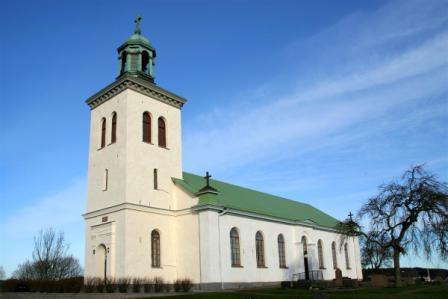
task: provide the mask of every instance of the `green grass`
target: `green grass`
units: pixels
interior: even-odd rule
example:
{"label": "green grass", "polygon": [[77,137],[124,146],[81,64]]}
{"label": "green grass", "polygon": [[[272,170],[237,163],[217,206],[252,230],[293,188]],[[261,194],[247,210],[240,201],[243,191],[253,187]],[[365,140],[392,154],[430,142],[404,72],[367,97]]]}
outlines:
{"label": "green grass", "polygon": [[[332,299],[371,299],[375,298],[388,299],[444,299],[448,298],[448,285],[418,285],[399,288],[370,288],[348,289],[344,289],[322,290],[321,292],[325,294]],[[271,299],[290,298],[311,299],[315,293],[312,291],[301,289],[290,289],[272,288],[270,289],[254,289],[231,291],[199,293],[172,296],[167,298],[191,299],[202,299],[206,298],[221,299],[249,299],[271,298]],[[152,297],[153,299],[158,298],[166,298],[168,297]]]}

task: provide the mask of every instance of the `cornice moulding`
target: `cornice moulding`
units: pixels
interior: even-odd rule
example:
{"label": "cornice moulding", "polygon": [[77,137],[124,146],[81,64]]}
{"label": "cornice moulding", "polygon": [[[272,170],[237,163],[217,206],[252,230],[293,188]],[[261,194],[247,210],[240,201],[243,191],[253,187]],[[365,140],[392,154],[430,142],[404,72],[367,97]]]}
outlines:
{"label": "cornice moulding", "polygon": [[143,79],[137,78],[127,75],[123,75],[114,82],[110,84],[86,100],[86,102],[89,106],[91,110],[97,107],[123,91],[129,89],[150,97],[172,106],[180,109],[185,104],[187,100],[177,95],[157,86],[154,84]]}

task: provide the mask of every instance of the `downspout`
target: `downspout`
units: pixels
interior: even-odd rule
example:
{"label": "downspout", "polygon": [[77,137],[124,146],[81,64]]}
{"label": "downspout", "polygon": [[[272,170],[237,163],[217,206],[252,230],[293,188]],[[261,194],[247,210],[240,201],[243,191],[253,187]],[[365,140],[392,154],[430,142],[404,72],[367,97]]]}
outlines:
{"label": "downspout", "polygon": [[219,265],[220,273],[221,287],[222,291],[224,289],[224,285],[222,271],[222,264],[221,245],[221,236],[220,221],[220,217],[226,214],[227,212],[227,208],[223,208],[223,210],[222,211],[218,213],[218,227],[219,235],[218,233],[219,256]]}

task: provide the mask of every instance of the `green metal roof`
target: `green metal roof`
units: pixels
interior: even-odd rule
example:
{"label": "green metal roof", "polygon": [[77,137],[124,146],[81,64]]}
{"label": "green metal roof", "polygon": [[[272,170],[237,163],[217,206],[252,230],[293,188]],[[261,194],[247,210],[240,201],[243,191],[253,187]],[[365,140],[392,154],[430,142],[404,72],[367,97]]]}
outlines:
{"label": "green metal roof", "polygon": [[[335,228],[339,221],[325,213],[307,204],[292,200],[245,188],[216,180],[210,180],[210,185],[218,190],[218,194],[207,193],[199,195],[199,199],[198,206],[205,205],[210,205],[228,208],[291,221],[311,221],[317,225],[330,228]],[[189,173],[183,172],[183,179],[173,178],[174,183],[181,186],[194,194],[198,192],[201,188],[205,186],[205,181],[203,177]]]}

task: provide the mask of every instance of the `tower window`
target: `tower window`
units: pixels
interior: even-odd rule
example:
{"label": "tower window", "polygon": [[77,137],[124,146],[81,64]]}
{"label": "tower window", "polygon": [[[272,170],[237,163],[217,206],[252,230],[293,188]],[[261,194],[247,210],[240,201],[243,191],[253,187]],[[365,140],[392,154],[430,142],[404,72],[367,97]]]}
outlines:
{"label": "tower window", "polygon": [[102,118],[101,123],[101,135],[100,148],[104,148],[106,143],[106,119],[104,118]]}
{"label": "tower window", "polygon": [[147,51],[143,51],[142,54],[142,72],[149,75],[149,55]]}
{"label": "tower window", "polygon": [[143,140],[144,142],[151,143],[151,117],[149,113],[150,112],[144,112],[143,115]]}
{"label": "tower window", "polygon": [[127,53],[125,50],[123,53],[122,51],[121,60],[121,69],[120,73],[122,74],[126,72],[127,70]]}
{"label": "tower window", "polygon": [[157,191],[158,187],[158,170],[156,169],[154,169],[153,174],[153,181],[154,189],[156,189]]}
{"label": "tower window", "polygon": [[117,115],[115,111],[112,116],[112,120],[111,137],[111,143],[115,143],[116,141],[116,137],[117,121]]}
{"label": "tower window", "polygon": [[108,188],[108,169],[105,169],[103,181],[103,191],[106,191]]}
{"label": "tower window", "polygon": [[166,146],[166,125],[164,119],[161,117],[159,117],[158,122],[158,145],[165,148]]}

